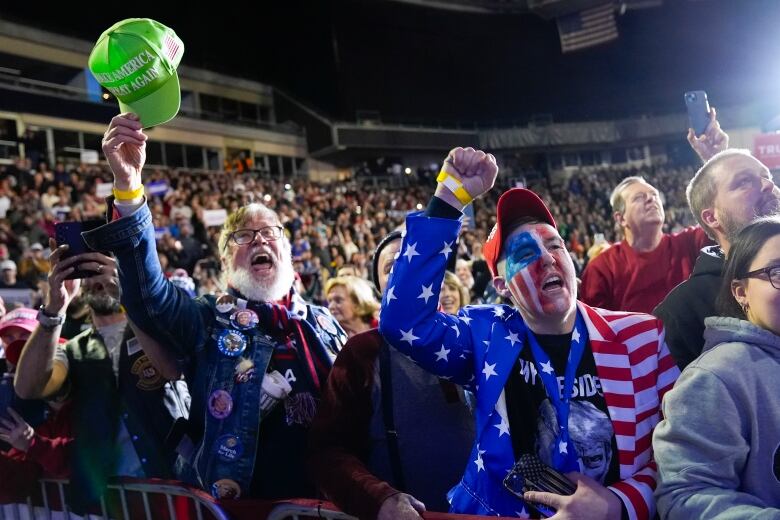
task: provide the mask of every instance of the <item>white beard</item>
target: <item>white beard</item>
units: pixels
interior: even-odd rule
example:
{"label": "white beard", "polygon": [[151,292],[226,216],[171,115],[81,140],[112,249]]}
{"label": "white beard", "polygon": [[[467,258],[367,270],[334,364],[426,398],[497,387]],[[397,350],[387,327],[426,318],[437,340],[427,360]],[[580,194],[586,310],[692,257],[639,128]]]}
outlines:
{"label": "white beard", "polygon": [[275,264],[277,271],[276,277],[270,283],[264,284],[260,284],[255,278],[252,272],[244,267],[240,267],[230,272],[228,278],[230,285],[248,299],[259,302],[269,302],[278,301],[288,294],[293,285],[294,279],[294,270],[290,262],[288,257]]}

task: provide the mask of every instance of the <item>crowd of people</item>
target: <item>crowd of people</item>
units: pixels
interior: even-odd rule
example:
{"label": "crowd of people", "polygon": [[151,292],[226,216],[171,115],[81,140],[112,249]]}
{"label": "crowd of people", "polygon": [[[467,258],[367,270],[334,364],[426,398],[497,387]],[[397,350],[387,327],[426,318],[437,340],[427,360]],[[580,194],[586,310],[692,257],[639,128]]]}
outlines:
{"label": "crowd of people", "polygon": [[[518,187],[502,182],[495,156],[472,148],[455,148],[444,158],[439,176],[400,190],[267,179],[243,170],[210,174],[143,170],[146,135],[137,115],[114,116],[102,140],[107,167],[31,167],[24,159],[2,172],[0,206],[8,206],[2,229],[2,281],[9,312],[0,321],[5,364],[0,390],[0,475],[20,474],[13,487],[0,485],[0,501],[19,500],[40,475],[70,477],[71,507],[78,513],[95,510],[110,475],[175,478],[210,492],[219,501],[323,496],[358,518],[416,519],[427,509],[491,516],[621,519],[684,518],[780,517],[780,479],[774,411],[778,335],[780,195],[768,169],[747,151],[730,149],[713,110],[705,134],[687,137],[704,164],[698,169],[665,165],[577,172],[564,182]],[[55,222],[68,219],[100,221],[81,233],[88,252],[71,255],[69,244],[58,243]],[[22,309],[10,298],[27,288],[31,295]]]}
{"label": "crowd of people", "polygon": [[[327,280],[343,271],[369,279],[372,253],[380,239],[403,223],[406,214],[424,205],[436,186],[432,179],[413,179],[412,186],[374,190],[358,180],[345,183],[321,184],[303,179],[273,180],[253,172],[233,170],[207,173],[157,169],[145,172],[148,184],[161,186],[149,195],[160,260],[167,277],[182,268],[193,279],[198,296],[218,291],[220,274],[217,240],[221,222],[211,220],[209,211],[224,209],[228,214],[251,202],[260,202],[276,209],[292,244],[293,261],[306,296],[313,301],[326,302],[324,290]],[[52,170],[45,161],[33,166],[29,160],[19,159],[12,165],[0,166],[0,260],[3,264],[0,288],[34,288],[34,304],[42,302],[42,281],[48,273],[49,238],[54,237],[55,221],[104,219],[106,204],[100,187],[110,185],[112,177],[105,164],[94,165],[57,163]],[[685,199],[684,187],[694,173],[694,167],[660,164],[651,166],[602,168],[574,173],[564,182],[538,181],[529,187],[548,202],[580,273],[592,255],[622,237],[614,222],[608,194],[626,176],[642,176],[666,198],[664,232],[675,232],[694,223]],[[474,219],[461,234],[457,258],[466,261],[478,285],[472,296],[480,302],[485,295],[487,270],[472,263],[482,261],[481,248],[495,220],[495,196],[490,194],[474,202]],[[499,177],[498,184],[503,190],[510,186]],[[468,276],[464,271],[461,278],[465,283]]]}

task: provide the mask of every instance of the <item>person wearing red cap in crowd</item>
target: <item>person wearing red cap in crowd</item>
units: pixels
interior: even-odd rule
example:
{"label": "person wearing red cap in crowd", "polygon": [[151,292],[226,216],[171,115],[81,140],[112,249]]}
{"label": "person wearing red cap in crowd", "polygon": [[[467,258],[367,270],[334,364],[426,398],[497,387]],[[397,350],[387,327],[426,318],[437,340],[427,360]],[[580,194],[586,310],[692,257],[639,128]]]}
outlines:
{"label": "person wearing red cap in crowd", "polygon": [[[36,426],[44,421],[46,413],[46,406],[44,402],[38,399],[22,399],[13,391],[13,378],[23,346],[37,324],[35,318],[37,313],[33,309],[25,308],[16,308],[0,319],[0,341],[3,346],[2,360],[5,364],[5,370],[0,369],[0,414],[3,414],[6,407],[11,406],[29,423]],[[8,449],[6,445],[0,439],[0,449]]]}
{"label": "person wearing red cap in crowd", "polygon": [[[33,490],[39,476],[63,478],[68,476],[68,455],[70,445],[73,439],[70,420],[70,404],[61,400],[52,400],[47,403],[50,409],[46,421],[34,428],[18,413],[19,401],[0,411],[0,440],[10,445],[10,449],[0,452],[0,480],[3,484],[0,488],[0,503],[22,502]],[[6,346],[5,351],[6,363],[10,373],[18,363],[23,345],[37,325],[35,309],[20,308],[12,311],[0,321],[0,337]],[[0,402],[5,403],[15,396],[4,394],[12,391],[12,374],[3,374],[3,381],[0,385],[0,390],[4,395]]]}
{"label": "person wearing red cap in crowd", "polygon": [[[455,252],[463,207],[492,188],[498,171],[494,156],[469,148],[450,151],[439,177],[436,192],[424,214],[408,215],[402,252],[394,266],[382,304],[380,331],[389,343],[428,370],[460,384],[476,393],[476,440],[462,481],[449,492],[452,513],[511,516],[550,515],[557,510],[556,518],[619,519],[648,519],[656,515],[653,494],[657,478],[651,443],[652,430],[660,419],[660,400],[680,374],[664,342],[662,323],[651,315],[598,310],[575,300],[577,288],[573,262],[547,207],[533,191],[517,188],[506,191],[498,200],[496,224],[482,249],[497,291],[513,305],[466,306],[455,316],[437,312],[438,293],[449,256]],[[550,467],[568,476],[575,491],[569,495],[563,485],[535,491],[523,490],[523,478],[513,471],[517,462],[541,469],[542,475],[550,475]],[[525,482],[535,482],[532,473]]]}

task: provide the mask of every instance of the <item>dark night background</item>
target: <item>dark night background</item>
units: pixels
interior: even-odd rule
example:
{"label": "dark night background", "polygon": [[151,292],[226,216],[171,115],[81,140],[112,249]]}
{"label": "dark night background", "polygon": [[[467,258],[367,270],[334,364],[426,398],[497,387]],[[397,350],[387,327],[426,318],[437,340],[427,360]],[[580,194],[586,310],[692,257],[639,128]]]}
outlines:
{"label": "dark night background", "polygon": [[552,114],[557,121],[594,119],[683,111],[682,92],[704,88],[714,106],[780,98],[777,69],[780,52],[780,0],[667,0],[662,7],[631,11],[617,18],[620,39],[600,47],[567,55],[561,54],[555,21],[546,21],[533,14],[478,14],[440,10],[381,0],[291,0],[242,6],[223,2],[184,5],[101,2],[92,6],[62,2],[57,6],[45,6],[37,2],[4,2],[0,9],[1,18],[92,41],[115,21],[133,16],[154,18],[175,29],[186,45],[184,63],[255,80],[280,88],[336,120],[354,120],[357,110],[377,110],[385,122],[401,121],[450,125],[454,123],[492,125],[519,124],[536,114]]}

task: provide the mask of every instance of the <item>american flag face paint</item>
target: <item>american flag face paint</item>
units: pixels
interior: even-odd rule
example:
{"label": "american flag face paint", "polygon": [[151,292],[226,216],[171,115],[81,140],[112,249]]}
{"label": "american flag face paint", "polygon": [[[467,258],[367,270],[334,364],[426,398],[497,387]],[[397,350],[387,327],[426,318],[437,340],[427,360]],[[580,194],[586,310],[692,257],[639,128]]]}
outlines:
{"label": "american flag face paint", "polygon": [[507,286],[520,310],[538,316],[562,313],[568,311],[574,305],[575,293],[575,275],[572,261],[557,231],[551,225],[540,223],[523,225],[510,235],[504,249]]}

